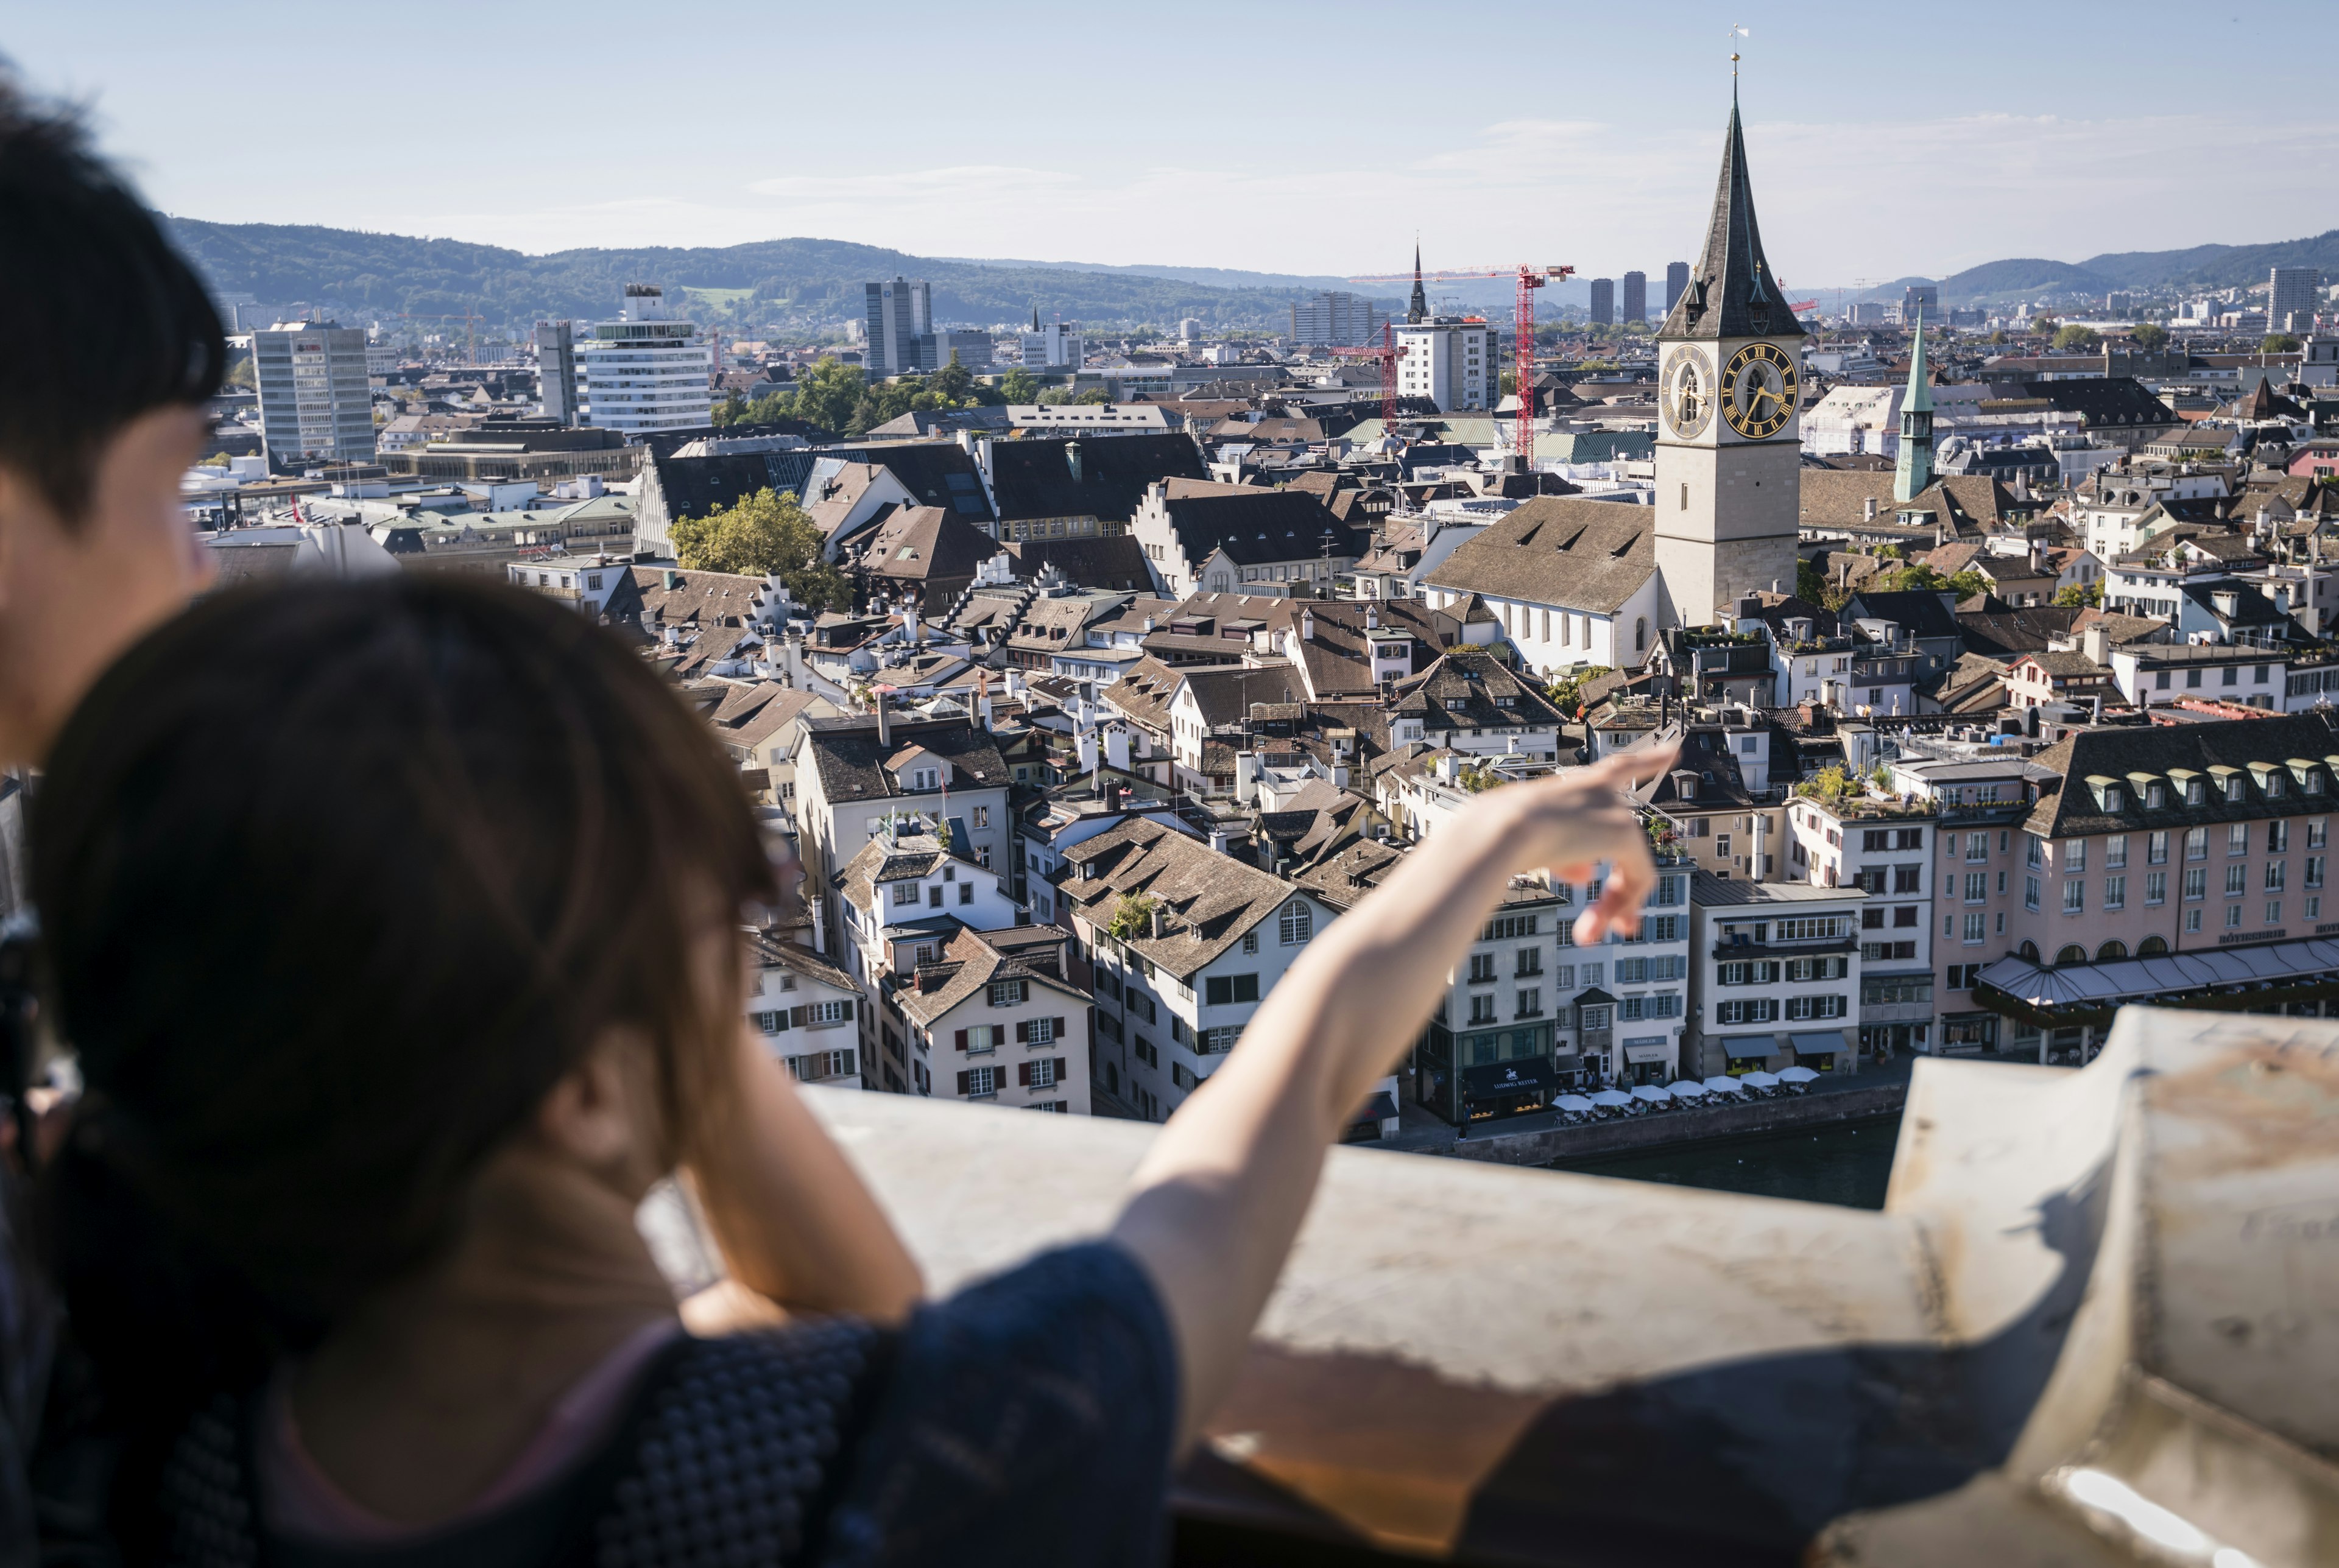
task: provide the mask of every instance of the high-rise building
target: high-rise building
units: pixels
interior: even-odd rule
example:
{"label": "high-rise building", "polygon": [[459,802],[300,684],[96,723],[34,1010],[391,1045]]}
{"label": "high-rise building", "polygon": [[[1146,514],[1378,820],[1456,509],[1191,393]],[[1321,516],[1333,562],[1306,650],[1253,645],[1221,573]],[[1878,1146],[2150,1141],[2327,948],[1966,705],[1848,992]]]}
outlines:
{"label": "high-rise building", "polygon": [[914,342],[914,368],[923,371],[936,371],[948,366],[954,354],[964,370],[987,374],[992,364],[995,351],[993,340],[988,332],[952,330],[924,332]]}
{"label": "high-rise building", "polygon": [[1647,281],[1645,273],[1638,271],[1629,271],[1623,277],[1621,318],[1625,323],[1634,325],[1645,324],[1647,317]]}
{"label": "high-rise building", "polygon": [[581,423],[633,434],[707,428],[712,423],[712,350],[692,322],[672,319],[659,284],[626,284],[619,318],[595,323],[590,340],[576,348]]}
{"label": "high-rise building", "polygon": [[1397,391],[1401,397],[1430,399],[1441,412],[1491,409],[1495,403],[1498,380],[1495,330],[1489,323],[1475,318],[1433,317],[1426,321],[1397,325],[1393,331],[1397,356]]}
{"label": "high-rise building", "polygon": [[1686,261],[1675,261],[1667,264],[1663,310],[1669,316],[1688,284],[1690,267]]}
{"label": "high-rise building", "polygon": [[1912,326],[1920,315],[1934,319],[1938,324],[1939,314],[1939,289],[1937,285],[1905,285],[1900,319],[1903,325]]}
{"label": "high-rise building", "polygon": [[914,283],[897,276],[893,281],[864,283],[864,315],[867,346],[865,364],[871,377],[906,374],[918,369],[917,338],[933,332],[931,284],[923,281]]}
{"label": "high-rise building", "polygon": [[1733,101],[1724,143],[1721,176],[1701,260],[1659,332],[1660,430],[1655,453],[1655,554],[1668,615],[1683,625],[1712,625],[1740,597],[1795,582],[1801,479],[1800,355],[1806,332],[1767,261],[1757,226],[1739,112]]}
{"label": "high-rise building", "polygon": [[1031,330],[1020,335],[1020,362],[1024,368],[1079,370],[1085,362],[1085,346],[1078,324],[1061,321],[1042,325],[1035,307]]}
{"label": "high-rise building", "polygon": [[367,461],[376,457],[365,330],[328,321],[280,322],[252,334],[252,358],[264,445],[271,459],[290,463],[313,459],[332,461]]}
{"label": "high-rise building", "polygon": [[2321,272],[2315,268],[2274,267],[2270,271],[2267,320],[2270,330],[2287,331],[2312,331]]}
{"label": "high-rise building", "polygon": [[1183,343],[1199,343],[1202,338],[1202,323],[1196,318],[1185,318],[1179,321],[1179,340]]}
{"label": "high-rise building", "polygon": [[539,411],[547,418],[553,419],[564,427],[579,425],[577,383],[573,321],[538,321],[535,330],[539,380]]}
{"label": "high-rise building", "polygon": [[1366,344],[1378,336],[1384,319],[1365,297],[1340,291],[1321,291],[1295,301],[1291,307],[1292,336],[1296,344],[1310,346],[1353,346]]}
{"label": "high-rise building", "polygon": [[1596,278],[1590,281],[1590,321],[1595,324],[1614,324],[1615,318],[1614,281],[1607,278]]}

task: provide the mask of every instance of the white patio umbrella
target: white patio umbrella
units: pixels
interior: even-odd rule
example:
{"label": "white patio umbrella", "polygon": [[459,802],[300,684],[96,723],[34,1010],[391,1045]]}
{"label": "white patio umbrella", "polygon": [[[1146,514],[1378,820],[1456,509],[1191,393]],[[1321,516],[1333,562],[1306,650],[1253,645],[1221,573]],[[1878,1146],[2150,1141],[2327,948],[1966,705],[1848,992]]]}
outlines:
{"label": "white patio umbrella", "polygon": [[1744,1091],[1744,1087],[1740,1080],[1725,1074],[1711,1077],[1703,1080],[1702,1087],[1707,1090],[1717,1094],[1729,1095],[1742,1095]]}
{"label": "white patio umbrella", "polygon": [[1767,1089],[1777,1087],[1781,1080],[1768,1071],[1757,1070],[1750,1071],[1741,1076],[1739,1081],[1742,1088]]}
{"label": "white patio umbrella", "polygon": [[1589,1102],[1595,1108],[1619,1109],[1631,1105],[1633,1097],[1616,1090],[1610,1089],[1601,1090],[1589,1097]]}
{"label": "white patio umbrella", "polygon": [[1645,1084],[1635,1087],[1631,1092],[1632,1098],[1657,1106],[1670,1105],[1673,1096],[1663,1087]]}
{"label": "white patio umbrella", "polygon": [[1700,1080],[1683,1079],[1666,1086],[1670,1093],[1676,1098],[1695,1100],[1703,1098],[1707,1091],[1706,1086]]}
{"label": "white patio umbrella", "polygon": [[1789,1083],[1808,1083],[1816,1080],[1820,1075],[1810,1068],[1795,1065],[1782,1069],[1777,1076],[1780,1081]]}
{"label": "white patio umbrella", "polygon": [[1579,1113],[1589,1113],[1596,1109],[1593,1100],[1583,1096],[1574,1094],[1564,1094],[1557,1097],[1554,1102],[1556,1108],[1566,1111]]}

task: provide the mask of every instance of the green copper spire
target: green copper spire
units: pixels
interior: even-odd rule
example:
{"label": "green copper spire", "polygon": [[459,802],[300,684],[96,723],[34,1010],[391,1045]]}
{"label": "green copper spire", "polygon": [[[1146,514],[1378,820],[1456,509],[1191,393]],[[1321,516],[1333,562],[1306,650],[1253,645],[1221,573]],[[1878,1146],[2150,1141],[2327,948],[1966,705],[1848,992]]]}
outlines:
{"label": "green copper spire", "polygon": [[1896,501],[1907,503],[1933,483],[1933,403],[1930,398],[1920,306],[1917,316],[1910,376],[1901,408],[1899,452],[1894,489]]}

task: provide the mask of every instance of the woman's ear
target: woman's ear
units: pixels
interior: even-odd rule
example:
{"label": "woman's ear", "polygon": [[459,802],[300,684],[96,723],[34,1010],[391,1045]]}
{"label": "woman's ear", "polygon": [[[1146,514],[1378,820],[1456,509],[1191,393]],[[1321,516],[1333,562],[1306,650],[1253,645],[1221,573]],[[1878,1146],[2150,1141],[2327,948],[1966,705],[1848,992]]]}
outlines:
{"label": "woman's ear", "polygon": [[538,1132],[554,1150],[582,1166],[613,1175],[628,1185],[646,1186],[664,1173],[654,1046],[636,1030],[617,1029],[606,1031],[575,1067],[557,1081],[540,1106],[536,1119]]}

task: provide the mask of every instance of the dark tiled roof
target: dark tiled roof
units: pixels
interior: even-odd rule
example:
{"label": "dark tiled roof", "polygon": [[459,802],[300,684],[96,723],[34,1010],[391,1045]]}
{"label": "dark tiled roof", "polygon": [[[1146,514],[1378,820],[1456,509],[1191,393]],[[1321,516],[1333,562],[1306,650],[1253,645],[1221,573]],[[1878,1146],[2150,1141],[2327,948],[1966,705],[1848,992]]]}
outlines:
{"label": "dark tiled roof", "polygon": [[[2043,795],[2025,824],[2029,832],[2053,837],[2207,825],[2288,814],[2319,814],[2330,812],[2336,789],[2326,759],[2339,745],[2333,719],[2323,713],[2170,726],[2085,729],[2036,754],[2031,760],[2063,775],[2061,787]],[[2228,803],[2214,782],[2203,804],[2186,805],[2183,790],[2171,786],[2162,809],[2147,809],[2127,782],[2130,773],[2168,778],[2173,769],[2188,769],[2216,780],[2213,766],[2243,771],[2244,799]],[[2097,774],[2122,781],[2122,812],[2107,814],[2084,781]],[[2253,763],[2271,765],[2285,774],[2282,795],[2269,799],[2248,770]],[[2286,766],[2294,757],[2314,764],[2323,776],[2321,794],[2306,794]]]}
{"label": "dark tiled roof", "polygon": [[[1173,478],[1208,478],[1199,447],[1183,434],[1145,434],[1062,439],[998,440],[992,446],[993,489],[1001,519],[1092,516],[1104,520],[1126,520],[1133,515],[1149,485]],[[1081,478],[1074,478],[1066,449],[1076,444],[1080,450]]]}
{"label": "dark tiled roof", "polygon": [[1854,594],[1839,616],[1839,621],[1846,623],[1863,618],[1883,619],[1898,624],[1920,639],[1961,637],[1961,629],[1953,608],[1955,595],[1929,590],[1884,591],[1861,590]]}
{"label": "dark tiled roof", "polygon": [[939,507],[923,506],[896,510],[869,536],[862,553],[863,568],[881,577],[922,582],[971,580],[982,562],[999,552],[991,537],[953,513]]}
{"label": "dark tiled roof", "polygon": [[1541,728],[1557,726],[1564,717],[1537,684],[1518,675],[1501,660],[1477,648],[1456,648],[1443,655],[1422,674],[1396,685],[1392,708],[1409,716],[1418,713],[1426,731],[1495,726]]}
{"label": "dark tiled roof", "polygon": [[1336,518],[1317,496],[1297,489],[1247,491],[1164,498],[1163,508],[1189,561],[1198,567],[1220,548],[1239,566],[1316,559],[1325,551],[1324,535],[1331,534],[1330,553],[1336,557],[1353,558],[1364,553],[1369,543],[1362,534]]}
{"label": "dark tiled roof", "polygon": [[1002,547],[1016,557],[1021,577],[1031,577],[1046,566],[1054,565],[1072,584],[1094,589],[1144,590],[1152,583],[1140,543],[1132,535],[1125,535],[1012,542]]}
{"label": "dark tiled roof", "polygon": [[2005,661],[2021,653],[2045,651],[2051,638],[2068,635],[2080,611],[2068,607],[2035,606],[2018,608],[2002,608],[1990,613],[1959,613],[1956,617],[1968,652],[1983,655],[1994,660]]}
{"label": "dark tiled roof", "polygon": [[1425,580],[1437,587],[1582,611],[1614,615],[1654,573],[1654,508],[1574,498],[1540,498],[1525,502],[1457,548]]}
{"label": "dark tiled roof", "polygon": [[994,737],[963,720],[893,722],[890,744],[880,744],[874,715],[841,717],[805,719],[811,754],[827,799],[833,802],[881,799],[900,794],[885,771],[886,760],[913,744],[946,761],[953,771],[949,784],[959,789],[1003,787],[1010,776]]}
{"label": "dark tiled roof", "polygon": [[1788,307],[1790,298],[1771,271],[1760,238],[1739,112],[1734,100],[1726,133],[1720,175],[1702,253],[1691,272],[1690,283],[1663,322],[1660,336],[1708,340],[1752,337],[1798,338],[1806,332]]}
{"label": "dark tiled roof", "polygon": [[1245,932],[1270,918],[1299,889],[1150,819],[1131,819],[1065,852],[1068,864],[1058,883],[1061,895],[1096,924],[1109,923],[1120,896],[1139,892],[1161,902],[1170,923],[1162,937],[1142,935],[1128,940],[1128,947],[1175,975],[1189,976],[1223,952]]}

